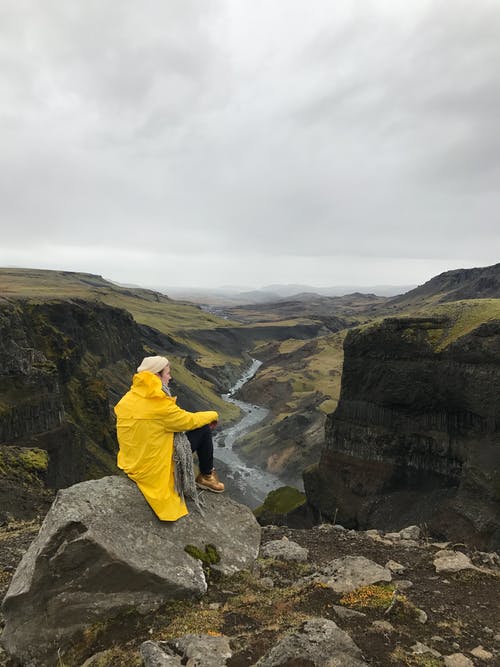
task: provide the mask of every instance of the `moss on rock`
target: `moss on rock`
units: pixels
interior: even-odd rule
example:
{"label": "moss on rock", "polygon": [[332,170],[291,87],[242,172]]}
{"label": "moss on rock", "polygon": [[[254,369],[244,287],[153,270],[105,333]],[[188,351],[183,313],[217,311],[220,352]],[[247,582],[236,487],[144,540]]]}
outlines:
{"label": "moss on rock", "polygon": [[306,502],[306,495],[294,487],[288,486],[284,486],[273,491],[268,494],[263,504],[254,510],[254,514],[258,518],[266,514],[286,514],[301,506]]}
{"label": "moss on rock", "polygon": [[49,458],[46,450],[35,448],[33,449],[27,449],[21,452],[19,455],[20,462],[30,471],[39,472],[45,472],[48,468]]}
{"label": "moss on rock", "polygon": [[194,558],[200,560],[204,565],[209,566],[220,562],[220,556],[218,552],[216,547],[212,544],[207,544],[204,551],[200,548],[195,545],[185,545],[184,551]]}

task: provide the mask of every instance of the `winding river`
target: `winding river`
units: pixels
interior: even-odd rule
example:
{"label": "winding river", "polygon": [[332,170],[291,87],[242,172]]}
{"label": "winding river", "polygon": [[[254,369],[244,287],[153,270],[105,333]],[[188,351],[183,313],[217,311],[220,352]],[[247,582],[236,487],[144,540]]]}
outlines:
{"label": "winding river", "polygon": [[285,484],[278,477],[259,468],[251,467],[241,459],[237,451],[233,449],[234,443],[242,436],[253,428],[269,414],[269,409],[241,401],[233,398],[234,394],[249,380],[255,375],[262,362],[254,359],[251,366],[227,393],[222,395],[223,399],[238,406],[245,413],[241,420],[237,423],[216,433],[214,437],[214,451],[215,463],[225,484],[229,495],[236,500],[244,503],[253,509],[262,503],[268,493],[274,489]]}

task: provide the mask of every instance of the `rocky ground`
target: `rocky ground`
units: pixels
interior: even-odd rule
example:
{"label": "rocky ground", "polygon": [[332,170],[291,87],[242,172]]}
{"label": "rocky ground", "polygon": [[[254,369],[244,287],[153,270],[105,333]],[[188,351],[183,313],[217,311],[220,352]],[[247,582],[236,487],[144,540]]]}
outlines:
{"label": "rocky ground", "polygon": [[[228,638],[231,657],[220,659],[220,665],[243,667],[253,665],[279,643],[280,639],[312,618],[328,619],[347,632],[359,649],[362,662],[335,662],[330,664],[366,664],[376,666],[436,667],[440,665],[459,667],[500,664],[500,560],[498,555],[474,551],[461,544],[438,544],[423,536],[416,540],[403,533],[386,535],[373,531],[359,533],[326,524],[307,530],[270,526],[263,528],[261,556],[253,572],[222,579],[212,570],[208,593],[200,601],[176,601],[145,617],[131,612],[108,623],[90,628],[60,660],[59,667],[143,665],[139,650],[144,641],[167,642],[192,633],[207,635],[205,645],[216,638]],[[338,574],[332,577],[331,561],[346,556],[362,556],[385,568],[391,560],[392,582],[357,587],[349,594],[335,591]],[[0,596],[5,593],[14,570],[38,528],[36,521],[6,525],[0,528]],[[312,658],[270,663],[304,667],[319,664]],[[0,666],[5,667],[14,664],[0,651]],[[308,549],[307,553],[294,547],[294,543]],[[369,571],[362,563],[360,576]],[[288,560],[307,556],[307,560]]]}

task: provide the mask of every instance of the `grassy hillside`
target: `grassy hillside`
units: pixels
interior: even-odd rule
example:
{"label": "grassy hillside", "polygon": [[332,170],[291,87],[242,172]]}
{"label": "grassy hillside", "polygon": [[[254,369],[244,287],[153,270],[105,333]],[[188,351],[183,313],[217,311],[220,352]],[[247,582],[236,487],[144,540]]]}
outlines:
{"label": "grassy hillside", "polygon": [[480,299],[476,300],[465,300],[426,307],[417,311],[417,314],[440,316],[445,318],[449,318],[449,324],[441,330],[440,334],[434,334],[434,344],[437,351],[442,350],[461,337],[469,333],[485,322],[500,319],[500,299]]}
{"label": "grassy hillside", "polygon": [[122,287],[95,275],[75,272],[31,269],[10,269],[0,268],[0,295],[6,297],[37,299],[43,300],[52,299],[77,298],[100,301],[109,305],[128,310],[137,322],[156,328],[164,333],[178,332],[184,329],[234,326],[235,323],[212,315],[191,304],[172,300],[166,295],[148,289]]}
{"label": "grassy hillside", "polygon": [[[239,354],[231,353],[223,349],[217,352],[197,342],[193,347],[184,332],[195,329],[209,329],[234,326],[239,324],[212,315],[191,304],[174,301],[167,296],[151,290],[118,286],[96,275],[65,271],[52,271],[32,269],[10,269],[0,268],[0,296],[12,299],[25,299],[32,303],[69,299],[80,299],[92,302],[99,302],[128,311],[138,323],[155,329],[168,336],[172,341],[173,352],[168,354],[171,361],[174,378],[190,392],[204,397],[220,412],[223,419],[228,420],[236,419],[238,412],[234,406],[224,403],[211,383],[201,379],[184,367],[184,357],[186,346],[196,359],[199,365],[211,368],[228,364],[237,367],[243,366],[248,362]],[[178,357],[175,353],[176,342],[183,351]],[[154,354],[162,351],[152,348],[150,353]],[[136,360],[128,360],[133,364]]]}

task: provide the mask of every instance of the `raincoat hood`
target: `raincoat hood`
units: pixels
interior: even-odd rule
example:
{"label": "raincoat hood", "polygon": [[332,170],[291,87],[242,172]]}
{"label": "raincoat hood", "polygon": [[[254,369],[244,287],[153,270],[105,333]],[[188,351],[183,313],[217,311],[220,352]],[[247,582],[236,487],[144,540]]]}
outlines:
{"label": "raincoat hood", "polygon": [[134,375],[131,390],[134,393],[144,398],[160,398],[165,396],[162,387],[162,382],[158,375],[154,374],[149,371],[143,371]]}

